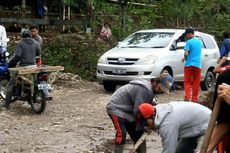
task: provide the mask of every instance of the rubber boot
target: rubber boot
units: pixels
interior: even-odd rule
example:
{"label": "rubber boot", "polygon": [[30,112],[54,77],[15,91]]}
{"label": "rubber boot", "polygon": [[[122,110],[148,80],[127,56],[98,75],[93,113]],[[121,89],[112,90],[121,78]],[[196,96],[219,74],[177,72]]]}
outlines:
{"label": "rubber boot", "polygon": [[124,147],[124,145],[121,145],[115,144],[114,151],[114,153],[123,153]]}
{"label": "rubber boot", "polygon": [[144,140],[137,149],[136,152],[139,153],[146,153],[146,140]]}

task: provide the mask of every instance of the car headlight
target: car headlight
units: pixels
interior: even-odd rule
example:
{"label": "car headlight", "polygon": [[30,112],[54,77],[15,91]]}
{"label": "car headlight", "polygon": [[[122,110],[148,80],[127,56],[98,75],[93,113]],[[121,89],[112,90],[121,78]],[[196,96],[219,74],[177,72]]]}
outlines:
{"label": "car headlight", "polygon": [[99,58],[98,63],[106,64],[106,57],[103,55]]}
{"label": "car headlight", "polygon": [[142,58],[138,60],[135,64],[138,65],[145,65],[154,64],[156,62],[157,58],[156,56],[149,56]]}

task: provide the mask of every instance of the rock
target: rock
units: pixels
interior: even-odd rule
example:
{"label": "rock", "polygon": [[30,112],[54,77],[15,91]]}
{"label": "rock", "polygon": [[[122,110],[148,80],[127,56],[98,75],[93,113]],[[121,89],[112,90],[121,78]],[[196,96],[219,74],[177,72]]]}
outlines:
{"label": "rock", "polygon": [[1,137],[0,140],[0,145],[4,145],[5,143],[5,139],[4,141]]}
{"label": "rock", "polygon": [[7,149],[1,149],[1,153],[12,153]]}
{"label": "rock", "polygon": [[81,40],[85,40],[87,38],[85,36],[77,34],[76,37]]}

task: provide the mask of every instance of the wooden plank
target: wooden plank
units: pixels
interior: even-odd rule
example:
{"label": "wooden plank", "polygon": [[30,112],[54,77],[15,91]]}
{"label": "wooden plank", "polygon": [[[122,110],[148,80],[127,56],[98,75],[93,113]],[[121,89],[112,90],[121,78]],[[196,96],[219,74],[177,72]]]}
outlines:
{"label": "wooden plank", "polygon": [[0,23],[13,23],[17,24],[15,23],[22,24],[45,24],[43,25],[49,24],[50,21],[48,20],[38,19],[34,19],[30,18],[32,19],[27,18],[29,19],[14,18],[0,18]]}
{"label": "wooden plank", "polygon": [[63,71],[64,69],[64,67],[62,66],[43,66],[41,67],[23,67],[9,68],[9,72],[13,74],[14,75],[20,75],[31,74],[35,74],[41,72],[48,72]]}
{"label": "wooden plank", "polygon": [[19,18],[0,18],[0,23],[6,23],[23,24],[33,24],[50,25],[82,25],[82,21],[78,19],[66,20],[55,20],[49,19],[51,20],[39,19],[35,19],[29,18],[25,19]]}

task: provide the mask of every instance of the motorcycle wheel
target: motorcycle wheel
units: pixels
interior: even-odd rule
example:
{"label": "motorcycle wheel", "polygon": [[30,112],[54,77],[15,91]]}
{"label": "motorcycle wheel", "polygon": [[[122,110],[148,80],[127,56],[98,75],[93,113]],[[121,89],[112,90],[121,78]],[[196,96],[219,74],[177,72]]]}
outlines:
{"label": "motorcycle wheel", "polygon": [[36,114],[40,114],[41,113],[45,110],[46,104],[46,97],[43,91],[35,91],[33,97],[32,102],[31,100],[31,105],[32,109]]}
{"label": "motorcycle wheel", "polygon": [[6,78],[0,81],[0,95],[3,100],[5,100],[6,96],[7,88],[9,80]]}

